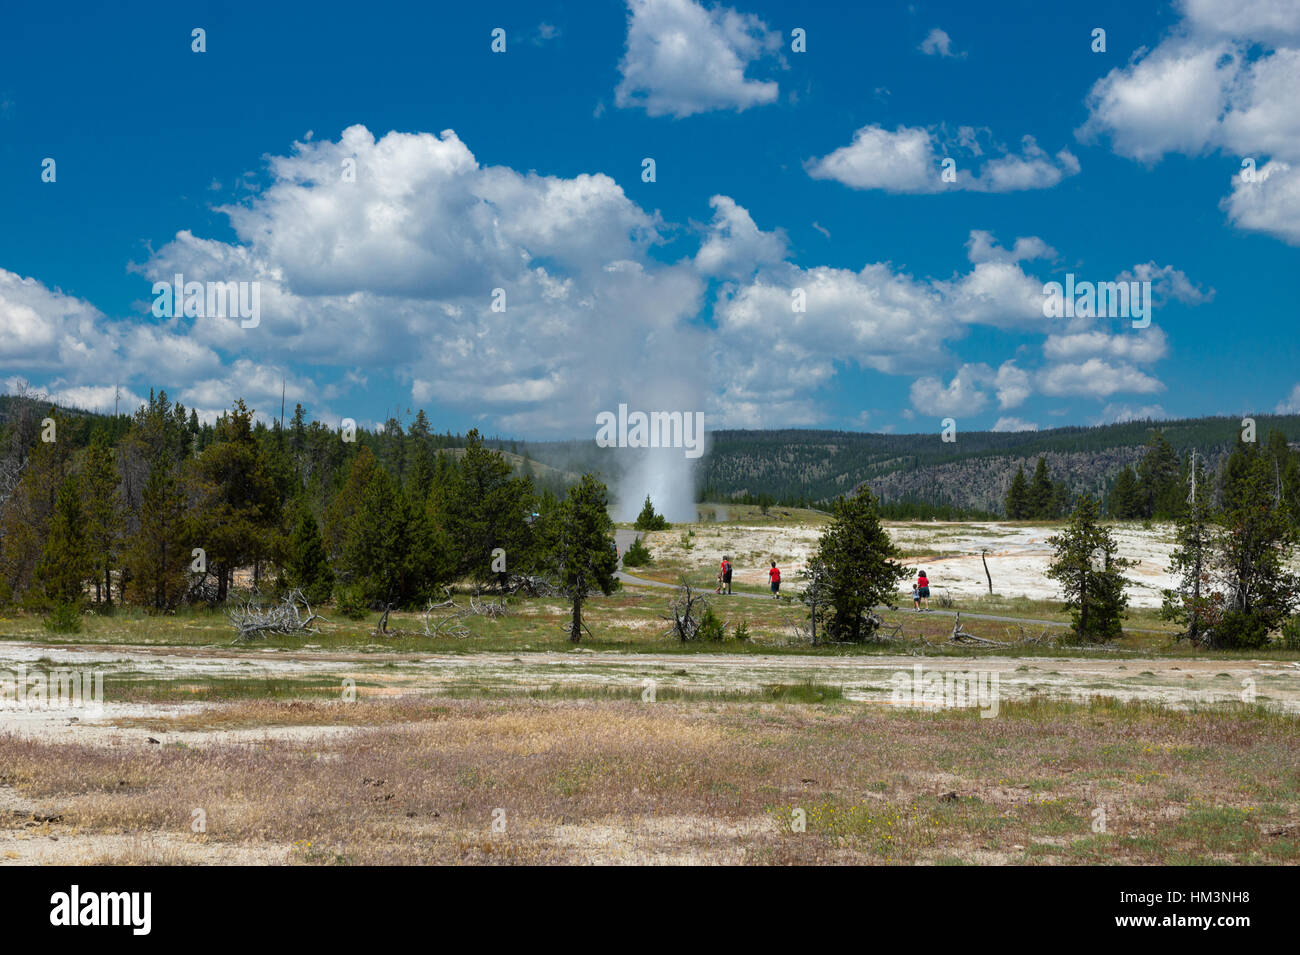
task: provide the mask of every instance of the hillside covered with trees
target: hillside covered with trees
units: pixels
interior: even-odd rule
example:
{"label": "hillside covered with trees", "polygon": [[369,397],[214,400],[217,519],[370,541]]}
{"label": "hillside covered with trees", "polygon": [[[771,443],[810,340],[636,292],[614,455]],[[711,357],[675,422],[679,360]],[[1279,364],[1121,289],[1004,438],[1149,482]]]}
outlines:
{"label": "hillside covered with trees", "polygon": [[[1076,496],[1087,493],[1109,502],[1112,487],[1126,470],[1136,479],[1140,462],[1146,458],[1153,432],[1159,432],[1168,451],[1155,470],[1168,477],[1169,462],[1176,458],[1184,472],[1193,449],[1212,476],[1220,471],[1243,430],[1240,418],[1219,417],[1173,421],[1139,421],[1092,427],[1073,427],[1034,432],[959,432],[953,442],[943,442],[940,434],[898,435],[806,430],[712,432],[702,471],[702,499],[753,501],[763,496],[778,504],[825,504],[865,483],[879,499],[882,515],[899,518],[1006,516],[1007,495],[1018,471],[1033,475],[1041,458],[1052,481],[1064,486],[1053,516],[1060,516]],[[1300,442],[1300,416],[1258,416],[1254,418],[1259,441]],[[1110,516],[1141,517],[1132,504],[1124,504],[1122,513],[1108,512]],[[1138,510],[1155,512],[1148,502]]]}

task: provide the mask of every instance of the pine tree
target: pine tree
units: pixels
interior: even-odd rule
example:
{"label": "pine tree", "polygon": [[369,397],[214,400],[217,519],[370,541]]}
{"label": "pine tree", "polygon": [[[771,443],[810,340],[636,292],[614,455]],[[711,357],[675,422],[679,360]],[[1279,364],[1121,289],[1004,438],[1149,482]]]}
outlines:
{"label": "pine tree", "polygon": [[1055,552],[1046,574],[1060,583],[1064,594],[1066,609],[1071,613],[1073,629],[1079,638],[1095,641],[1114,639],[1122,635],[1121,621],[1128,599],[1124,592],[1126,582],[1122,572],[1134,562],[1115,556],[1116,544],[1108,528],[1100,523],[1098,502],[1090,495],[1083,495],[1077,501],[1068,525],[1062,533],[1048,539]]}
{"label": "pine tree", "polygon": [[531,516],[535,509],[533,488],[527,480],[513,477],[513,469],[500,452],[487,449],[477,431],[472,429],[466,437],[466,449],[456,473],[442,493],[437,523],[448,531],[455,550],[457,576],[471,576],[479,580],[492,579],[493,551],[500,547],[505,551],[512,567],[522,570],[532,567],[536,557]]}
{"label": "pine tree", "polygon": [[405,489],[413,500],[418,500],[422,506],[427,502],[434,480],[435,469],[434,454],[430,445],[423,441],[412,445],[408,454]]}
{"label": "pine tree", "polygon": [[1069,513],[1071,497],[1070,488],[1064,481],[1054,481],[1050,519],[1057,519]]}
{"label": "pine tree", "polygon": [[1007,518],[1011,520],[1022,520],[1030,517],[1029,496],[1029,487],[1024,472],[1023,466],[1019,466],[1017,472],[1008,489],[1005,508]]}
{"label": "pine tree", "polygon": [[1123,520],[1134,519],[1143,516],[1144,507],[1140,495],[1137,476],[1132,467],[1125,467],[1118,474],[1110,492],[1107,507],[1108,514],[1113,518]]}
{"label": "pine tree", "polygon": [[656,512],[649,495],[647,493],[643,507],[634,524],[635,530],[646,531],[665,530],[671,526],[664,517]]}
{"label": "pine tree", "polygon": [[400,600],[401,563],[403,558],[403,520],[398,496],[393,480],[382,467],[376,467],[371,474],[369,484],[363,489],[360,505],[349,521],[340,564],[343,579],[354,586],[357,596],[372,606],[383,606]]}
{"label": "pine tree", "polygon": [[406,444],[405,486],[422,504],[426,501],[433,482],[435,467],[431,431],[425,411],[420,409],[408,432]]}
{"label": "pine tree", "polygon": [[1178,635],[1196,645],[1208,642],[1217,623],[1223,601],[1222,595],[1212,590],[1211,571],[1217,543],[1215,539],[1215,515],[1211,501],[1210,488],[1206,482],[1203,470],[1193,454],[1189,479],[1188,504],[1177,523],[1176,536],[1177,546],[1172,553],[1169,571],[1176,579],[1175,587],[1163,591],[1161,617],[1181,623],[1185,629]]}
{"label": "pine tree", "polygon": [[608,596],[619,586],[616,577],[618,559],[613,534],[613,524],[608,514],[608,492],[606,486],[590,474],[584,474],[579,484],[574,485],[547,520],[548,563],[560,587],[571,603],[570,640],[575,643],[580,641],[582,629],[582,606],[589,593],[596,591]]}
{"label": "pine tree", "polygon": [[[45,415],[54,421],[54,441],[35,439],[17,484],[0,513],[0,594],[5,599],[25,599],[33,586],[35,570],[41,557],[55,507],[58,489],[72,472],[72,443],[69,439],[69,421],[53,407]],[[33,437],[43,431],[38,416]]]}
{"label": "pine tree", "polygon": [[332,562],[337,564],[341,561],[346,540],[353,517],[360,507],[366,491],[379,465],[370,449],[362,445],[348,464],[347,474],[342,486],[332,498],[326,510],[322,532],[324,544]]}
{"label": "pine tree", "polygon": [[190,535],[185,518],[185,499],[171,462],[164,457],[151,471],[142,491],[138,530],[128,539],[124,556],[128,595],[152,613],[166,612],[175,609],[187,589],[186,573],[191,557]]}
{"label": "pine tree", "polygon": [[69,476],[58,486],[55,504],[41,558],[36,567],[35,574],[42,605],[47,608],[70,607],[79,611],[84,601],[83,590],[85,582],[94,571],[77,481]]}
{"label": "pine tree", "polygon": [[398,589],[400,602],[405,605],[414,605],[425,601],[438,585],[454,579],[455,570],[453,550],[449,536],[443,527],[436,522],[425,501],[413,490],[404,491],[401,497],[401,538],[406,551],[402,555]]}
{"label": "pine tree", "polygon": [[1244,442],[1238,434],[1233,450],[1224,463],[1220,477],[1219,496],[1222,507],[1226,509],[1228,501],[1240,499],[1241,495],[1241,488],[1259,455],[1258,446],[1252,442]]}
{"label": "pine tree", "polygon": [[123,525],[122,513],[123,503],[118,487],[119,480],[113,451],[102,434],[96,437],[87,452],[82,482],[85,498],[86,532],[94,564],[96,597],[108,605],[112,604],[112,572],[118,561]]}
{"label": "pine tree", "polygon": [[297,506],[297,516],[289,543],[285,569],[290,586],[301,590],[308,601],[314,604],[327,602],[332,595],[334,576],[329,564],[317,521],[305,503],[300,501]]}
{"label": "pine tree", "polygon": [[202,430],[197,414],[196,410],[191,410],[189,419],[186,425],[186,444],[191,454],[196,454],[199,450],[199,440]]}
{"label": "pine tree", "polygon": [[306,450],[307,430],[305,410],[301,403],[296,403],[290,427],[289,440],[290,449],[296,458]]}
{"label": "pine tree", "polygon": [[1034,519],[1044,520],[1053,518],[1054,489],[1045,457],[1040,455],[1030,483],[1028,493],[1028,516]]}
{"label": "pine tree", "polygon": [[871,611],[878,604],[896,601],[898,582],[910,575],[911,569],[898,563],[901,554],[880,522],[875,498],[864,483],[852,497],[838,499],[833,506],[833,518],[819,539],[815,559],[825,571],[825,615],[822,621],[829,638],[839,641],[859,642],[871,638],[877,625]]}
{"label": "pine tree", "polygon": [[1259,452],[1255,445],[1238,442],[1225,467],[1220,543],[1216,559],[1216,570],[1224,586],[1226,605],[1211,643],[1217,647],[1261,647],[1300,603],[1300,579],[1288,569],[1296,542],[1296,529],[1277,491],[1277,480],[1271,456]]}
{"label": "pine tree", "polygon": [[1153,429],[1147,443],[1147,450],[1137,469],[1138,483],[1143,504],[1141,517],[1165,520],[1177,517],[1183,510],[1184,493],[1182,489],[1181,466],[1178,456],[1160,431]]}
{"label": "pine tree", "polygon": [[202,452],[194,463],[195,492],[198,500],[193,517],[195,540],[206,551],[208,568],[217,578],[217,602],[225,601],[236,568],[253,564],[257,581],[257,565],[268,557],[281,513],[276,485],[266,451],[255,438],[251,425],[252,414],[241,399],[218,422],[215,441]]}

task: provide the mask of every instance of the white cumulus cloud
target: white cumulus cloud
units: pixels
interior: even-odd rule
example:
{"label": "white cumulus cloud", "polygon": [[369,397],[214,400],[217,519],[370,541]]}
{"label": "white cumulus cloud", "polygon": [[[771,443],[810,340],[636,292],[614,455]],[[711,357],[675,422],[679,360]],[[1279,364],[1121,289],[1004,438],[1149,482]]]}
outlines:
{"label": "white cumulus cloud", "polygon": [[1013,432],[1038,431],[1038,424],[1014,417],[1000,417],[996,421],[991,430],[995,432]]}
{"label": "white cumulus cloud", "polygon": [[937,55],[943,57],[951,57],[958,56],[952,50],[952,42],[950,37],[943,29],[933,28],[917,48],[926,55]]}
{"label": "white cumulus cloud", "polygon": [[734,109],[739,111],[776,101],[779,90],[777,82],[746,77],[748,66],[777,50],[782,38],[756,16],[718,5],[710,9],[689,0],[629,0],[629,20],[626,51],[619,65],[621,79],[615,90],[615,104],[620,107],[641,107],[649,115],[683,117],[714,110]]}
{"label": "white cumulus cloud", "polygon": [[[892,132],[875,124],[857,129],[850,144],[821,157],[807,160],[804,167],[812,178],[833,180],[857,190],[877,189],[892,193],[937,193],[952,190],[998,193],[1049,188],[1080,170],[1077,158],[1064,148],[1052,157],[1030,136],[1023,136],[1019,154],[1005,150],[981,162],[958,160],[955,154],[960,148],[980,159],[984,152],[964,126],[950,148],[941,142],[937,132],[925,128],[900,126]],[[947,158],[955,159],[955,181],[944,182],[942,162]]]}

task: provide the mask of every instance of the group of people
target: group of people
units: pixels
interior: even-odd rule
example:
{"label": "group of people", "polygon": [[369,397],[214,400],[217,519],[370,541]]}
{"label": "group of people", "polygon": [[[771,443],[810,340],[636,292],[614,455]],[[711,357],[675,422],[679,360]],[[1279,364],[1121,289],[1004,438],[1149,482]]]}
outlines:
{"label": "group of people", "polygon": [[930,589],[928,578],[924,569],[920,569],[917,580],[912,587],[912,596],[915,612],[922,612],[921,601],[924,600],[925,604],[925,610],[929,610]]}
{"label": "group of people", "polygon": [[[717,587],[714,593],[723,594],[731,594],[732,566],[728,556],[724,555],[722,559],[717,577]],[[771,560],[768,573],[771,593],[774,599],[779,599],[779,594],[781,578],[781,573],[774,560]]]}
{"label": "group of people", "polygon": [[[922,612],[922,601],[924,601],[926,611],[930,610],[930,583],[925,570],[920,569],[916,581],[912,586],[912,596],[915,612]],[[716,594],[732,594],[731,588],[733,569],[728,556],[724,555],[721,561],[717,579]],[[770,588],[773,598],[778,600],[782,573],[773,559],[768,572]]]}

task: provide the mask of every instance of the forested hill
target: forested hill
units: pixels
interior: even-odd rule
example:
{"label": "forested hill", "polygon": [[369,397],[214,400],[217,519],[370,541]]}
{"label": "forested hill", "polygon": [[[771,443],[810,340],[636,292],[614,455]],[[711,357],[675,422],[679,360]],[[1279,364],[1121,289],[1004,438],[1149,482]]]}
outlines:
{"label": "forested hill", "polygon": [[[1072,494],[1087,492],[1104,495],[1122,469],[1141,460],[1153,429],[1160,432],[1181,458],[1196,448],[1211,470],[1220,465],[1242,432],[1242,418],[1219,417],[1160,421],[1145,420],[1109,425],[1020,432],[957,432],[955,442],[943,442],[939,433],[899,435],[807,430],[727,430],[713,432],[702,470],[703,498],[712,499],[769,497],[782,501],[826,501],[866,483],[893,510],[913,503],[921,516],[932,509],[1001,514],[1009,485],[1019,465],[1031,473],[1040,455],[1046,459],[1052,478],[1064,482]],[[1258,440],[1263,443],[1271,430],[1281,431],[1291,443],[1300,442],[1300,415],[1255,415]]]}
{"label": "forested hill", "polygon": [[[1069,497],[1086,492],[1106,497],[1121,471],[1142,461],[1153,432],[1158,431],[1184,464],[1194,448],[1214,475],[1243,431],[1240,417],[1212,417],[1019,432],[958,431],[954,442],[944,442],[939,432],[906,435],[819,430],[723,430],[711,432],[705,455],[695,467],[700,500],[825,504],[865,482],[882,501],[887,515],[899,517],[1002,516],[1009,485],[1020,466],[1029,475],[1043,456],[1052,481],[1061,484]],[[548,441],[485,437],[484,445],[502,451],[515,470],[532,478],[537,488],[559,494],[585,470],[612,482],[628,460],[626,452],[597,447],[592,440]],[[442,432],[420,412],[413,421],[389,420],[383,430],[358,429],[357,445],[369,446],[380,462],[400,480],[415,446],[452,451],[465,446],[465,436]],[[299,407],[284,427],[308,471],[336,482],[349,455],[333,430],[308,419]],[[17,476],[4,467],[6,449],[17,462],[21,449],[36,439],[37,423],[47,405],[34,396],[0,396],[0,500]],[[132,414],[111,416],[63,408],[65,437],[76,447],[84,447],[96,431],[115,444],[130,430]],[[201,425],[194,414],[174,404],[169,411],[193,452],[201,451],[213,437],[212,425]],[[1254,415],[1260,445],[1276,430],[1294,445],[1300,444],[1300,415]],[[258,423],[253,432],[269,441],[273,431]]]}

